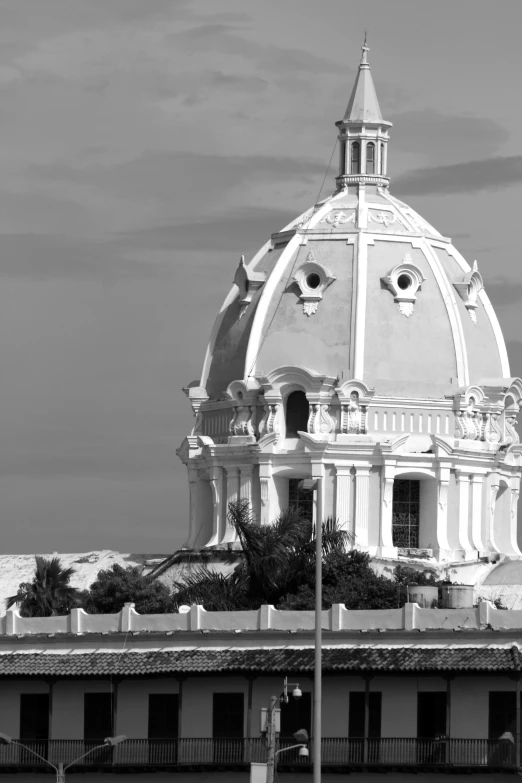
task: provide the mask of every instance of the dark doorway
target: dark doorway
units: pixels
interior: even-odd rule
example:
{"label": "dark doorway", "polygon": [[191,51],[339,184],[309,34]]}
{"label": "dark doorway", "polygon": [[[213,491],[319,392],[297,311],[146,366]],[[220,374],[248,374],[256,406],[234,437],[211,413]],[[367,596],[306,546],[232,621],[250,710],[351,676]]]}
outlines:
{"label": "dark doorway", "polygon": [[302,692],[301,698],[297,699],[290,695],[288,703],[281,703],[281,722],[280,739],[293,739],[293,734],[301,729],[305,729],[310,737],[311,731],[311,707],[312,701],[310,692]]}
{"label": "dark doorway", "polygon": [[[23,744],[42,756],[47,757],[49,730],[49,694],[44,692],[39,694],[20,694],[20,728],[19,737]],[[30,763],[34,756],[20,748],[20,763]]]}
{"label": "dark doorway", "polygon": [[417,737],[419,738],[417,748],[417,757],[418,763],[432,763],[441,764],[445,762],[446,754],[446,736],[447,694],[443,692],[418,692],[417,697]]}
{"label": "dark doorway", "polygon": [[300,485],[303,479],[289,479],[289,493],[288,506],[296,509],[306,519],[313,521],[314,495],[314,490],[304,488]]}
{"label": "dark doorway", "polygon": [[243,762],[244,708],[244,693],[213,693],[213,727],[214,749],[214,761],[225,764]]}
{"label": "dark doorway", "polygon": [[395,479],[393,489],[393,500],[392,525],[393,545],[402,548],[419,548],[420,497],[420,482],[416,480],[409,480]]}
{"label": "dark doorway", "polygon": [[[111,692],[104,692],[100,693],[84,693],[84,728],[85,750],[103,744],[105,738],[113,736],[113,696]],[[97,763],[110,763],[112,759],[112,747],[101,748],[90,756],[91,761]]]}
{"label": "dark doorway", "polygon": [[493,766],[504,766],[515,762],[516,714],[516,693],[507,691],[489,692],[489,726],[488,735],[491,740],[498,740],[491,743],[488,754],[488,765]]}
{"label": "dark doorway", "polygon": [[298,437],[298,432],[301,431],[307,432],[309,413],[309,403],[304,392],[300,391],[295,391],[288,395],[286,402],[286,438],[294,438]]}
{"label": "dark doorway", "polygon": [[149,763],[158,764],[175,764],[177,759],[178,720],[179,698],[178,694],[149,694],[148,730],[149,746]]}
{"label": "dark doorway", "polygon": [[[349,703],[349,720],[348,731],[349,737],[353,740],[350,744],[350,760],[354,762],[362,762],[364,758],[365,714],[365,691],[350,692]],[[369,692],[368,761],[377,762],[379,757],[379,740],[381,736],[382,692]]]}

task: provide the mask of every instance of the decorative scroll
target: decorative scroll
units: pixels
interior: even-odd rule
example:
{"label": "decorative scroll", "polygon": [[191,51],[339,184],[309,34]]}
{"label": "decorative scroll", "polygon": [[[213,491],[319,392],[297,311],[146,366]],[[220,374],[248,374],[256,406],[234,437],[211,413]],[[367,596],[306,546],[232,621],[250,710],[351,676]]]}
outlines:
{"label": "decorative scroll", "polygon": [[397,223],[401,225],[408,230],[410,229],[406,222],[398,213],[381,211],[377,212],[377,213],[370,210],[368,212],[368,222],[375,222],[388,227]]}
{"label": "decorative scroll", "polygon": [[482,431],[482,439],[487,442],[492,443],[501,443],[503,435],[498,419],[499,417],[499,412],[484,413],[484,423]]}
{"label": "decorative scroll", "polygon": [[328,411],[329,405],[327,404],[310,404],[310,413],[307,428],[308,432],[312,434],[328,434],[334,431],[335,427],[335,423]]}
{"label": "decorative scroll", "polygon": [[281,402],[269,402],[265,401],[263,409],[264,412],[258,427],[259,437],[269,434],[274,434],[279,435],[281,430],[280,420]]}
{"label": "decorative scroll", "polygon": [[462,411],[458,411],[456,415],[456,426],[455,437],[464,440],[480,440],[482,431],[482,418],[479,412],[475,407],[476,401],[474,397],[469,397],[468,404],[466,408]]}
{"label": "decorative scroll", "polygon": [[333,211],[327,214],[320,222],[323,223],[327,223],[331,225],[335,228],[339,225],[344,224],[353,223],[355,226],[356,216],[355,210],[350,213],[341,210]]}

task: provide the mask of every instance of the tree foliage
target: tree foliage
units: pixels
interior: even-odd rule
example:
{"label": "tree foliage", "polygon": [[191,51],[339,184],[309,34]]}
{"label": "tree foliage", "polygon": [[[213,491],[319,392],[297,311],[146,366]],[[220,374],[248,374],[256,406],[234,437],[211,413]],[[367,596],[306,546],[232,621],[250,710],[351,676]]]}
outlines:
{"label": "tree foliage", "polygon": [[68,583],[75,572],[74,567],[63,568],[59,557],[54,557],[49,560],[40,556],[36,556],[36,566],[32,582],[20,583],[18,593],[5,599],[7,608],[19,603],[20,614],[24,617],[42,617],[66,614],[81,602],[81,594],[79,590]]}
{"label": "tree foliage", "polygon": [[88,613],[115,613],[120,611],[126,602],[134,602],[136,611],[142,614],[164,613],[171,610],[172,601],[169,588],[161,582],[142,575],[139,568],[135,566],[130,566],[125,568],[115,563],[110,569],[99,571],[97,577],[88,590],[82,591],[82,606]]}

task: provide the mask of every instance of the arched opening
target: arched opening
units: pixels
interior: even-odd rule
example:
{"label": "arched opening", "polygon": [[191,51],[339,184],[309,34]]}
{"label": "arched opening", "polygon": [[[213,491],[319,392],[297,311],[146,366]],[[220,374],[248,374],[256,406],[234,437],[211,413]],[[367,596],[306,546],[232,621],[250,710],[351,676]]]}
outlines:
{"label": "arched opening", "polygon": [[385,170],[385,147],[384,143],[381,143],[380,148],[380,174],[384,176]]}
{"label": "arched opening", "polygon": [[395,479],[393,489],[392,526],[393,545],[400,548],[419,548],[420,510],[420,480]]}
{"label": "arched opening", "polygon": [[351,146],[351,174],[360,174],[360,142],[353,142]]}
{"label": "arched opening", "polygon": [[372,141],[366,144],[366,174],[375,174],[375,145]]}
{"label": "arched opening", "polygon": [[304,391],[294,391],[288,395],[286,402],[286,438],[297,438],[299,431],[307,431],[309,415],[309,404]]}

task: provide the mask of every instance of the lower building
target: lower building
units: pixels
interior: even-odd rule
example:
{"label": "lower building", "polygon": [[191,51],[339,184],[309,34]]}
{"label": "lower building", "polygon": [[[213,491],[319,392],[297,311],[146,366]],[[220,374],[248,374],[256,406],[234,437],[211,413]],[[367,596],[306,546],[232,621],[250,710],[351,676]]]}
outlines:
{"label": "lower building", "polygon": [[[261,731],[261,716],[272,695],[280,696],[287,677],[292,691],[297,683],[303,695],[281,704],[278,767],[285,775],[311,773],[310,761],[284,749],[294,743],[292,733],[305,728],[313,745],[314,612],[277,611],[266,605],[257,611],[208,613],[194,605],[187,613],[140,616],[129,603],[119,614],[90,616],[78,609],[66,617],[24,619],[11,609],[4,620],[0,637],[0,735],[7,738],[0,748],[0,774],[32,775],[89,754],[66,772],[87,774],[118,773],[123,780],[154,773],[179,774],[192,781],[236,771],[238,781],[248,779],[250,763],[266,761],[266,740]],[[410,771],[430,779],[463,772],[513,774],[521,769],[520,689],[522,672],[520,641],[521,611],[499,610],[485,601],[472,609],[423,609],[414,604],[388,611],[348,611],[340,604],[323,613],[323,774],[366,772],[368,780],[384,772],[396,777]],[[115,746],[104,745],[105,737],[127,737]]]}

